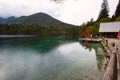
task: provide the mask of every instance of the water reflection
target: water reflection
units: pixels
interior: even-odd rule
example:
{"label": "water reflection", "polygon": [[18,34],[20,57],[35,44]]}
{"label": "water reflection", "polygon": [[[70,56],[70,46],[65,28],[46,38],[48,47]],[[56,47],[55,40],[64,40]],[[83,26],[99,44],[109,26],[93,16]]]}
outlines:
{"label": "water reflection", "polygon": [[[46,52],[50,52],[48,51],[56,47],[60,44],[64,43],[65,42],[70,42],[70,39],[71,38],[62,38],[64,37],[60,38],[62,37],[54,38],[47,38],[43,37],[45,38],[42,37],[40,38],[16,38],[12,39],[12,38],[7,39],[3,39],[0,43],[1,47],[0,45],[1,48],[6,47],[4,48],[10,47],[8,48],[13,47],[15,47],[19,49],[21,48],[24,49],[29,49],[34,50],[39,52],[43,52],[41,53]],[[68,39],[69,41],[67,41]]]}
{"label": "water reflection", "polygon": [[96,56],[97,61],[98,69],[102,71],[104,62],[105,60],[104,52],[100,43],[82,43],[80,42],[81,45],[90,51],[93,49],[95,50]]}
{"label": "water reflection", "polygon": [[[100,76],[100,72],[98,69],[97,64],[102,65],[98,63],[99,59],[97,60],[96,50],[93,47],[89,52],[89,49],[82,45],[80,43],[70,39],[58,38],[28,38],[26,39],[17,39],[5,40],[1,42],[0,43],[1,44],[0,51],[0,80],[99,80]],[[97,50],[99,51],[99,48],[102,49],[98,46]]]}

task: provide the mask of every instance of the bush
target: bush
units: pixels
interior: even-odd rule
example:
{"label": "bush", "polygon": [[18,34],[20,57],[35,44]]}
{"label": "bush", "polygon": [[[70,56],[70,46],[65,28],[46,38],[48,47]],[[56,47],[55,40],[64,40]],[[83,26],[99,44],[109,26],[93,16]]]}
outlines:
{"label": "bush", "polygon": [[116,21],[120,21],[120,15],[116,20]]}
{"label": "bush", "polygon": [[100,20],[100,24],[102,22],[108,22],[112,21],[108,18],[103,18]]}

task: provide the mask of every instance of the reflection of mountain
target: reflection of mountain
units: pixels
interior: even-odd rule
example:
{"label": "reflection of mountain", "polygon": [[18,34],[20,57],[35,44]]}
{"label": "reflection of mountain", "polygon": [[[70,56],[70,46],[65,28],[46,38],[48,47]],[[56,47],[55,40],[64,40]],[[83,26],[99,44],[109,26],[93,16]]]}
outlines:
{"label": "reflection of mountain", "polygon": [[90,52],[93,48],[94,49],[96,53],[96,57],[97,61],[98,69],[101,70],[103,66],[102,67],[104,59],[104,53],[103,55],[104,51],[103,52],[102,48],[100,44],[90,43],[79,43],[87,49],[89,49]]}
{"label": "reflection of mountain", "polygon": [[60,38],[44,38],[40,37],[42,38],[26,38],[20,39],[22,38],[14,39],[8,39],[10,40],[7,39],[3,40],[1,44],[0,42],[1,47],[0,45],[1,48],[5,46],[6,47],[7,46],[8,47],[15,48],[30,49],[36,51],[40,52],[38,53],[43,53],[47,52],[51,50],[57,46],[59,46],[59,44],[61,44],[66,41],[71,41],[66,38],[61,37],[63,38],[59,37]]}

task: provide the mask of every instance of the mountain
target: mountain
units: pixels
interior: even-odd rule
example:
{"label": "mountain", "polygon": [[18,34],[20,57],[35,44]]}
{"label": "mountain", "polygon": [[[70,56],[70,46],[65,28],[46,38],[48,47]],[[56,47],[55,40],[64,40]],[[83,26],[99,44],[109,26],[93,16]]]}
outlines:
{"label": "mountain", "polygon": [[0,24],[3,20],[4,19],[0,17]]}
{"label": "mountain", "polygon": [[10,21],[16,19],[16,17],[12,16],[11,17],[5,18],[0,17],[0,23],[5,23]]}
{"label": "mountain", "polygon": [[22,16],[17,18],[13,17],[8,18],[4,20],[2,20],[0,19],[1,20],[0,23],[14,24],[37,24],[44,25],[55,26],[59,26],[64,27],[71,26],[73,25],[67,24],[56,19],[52,17],[47,14],[43,13],[35,13],[37,14],[33,14],[28,16]]}

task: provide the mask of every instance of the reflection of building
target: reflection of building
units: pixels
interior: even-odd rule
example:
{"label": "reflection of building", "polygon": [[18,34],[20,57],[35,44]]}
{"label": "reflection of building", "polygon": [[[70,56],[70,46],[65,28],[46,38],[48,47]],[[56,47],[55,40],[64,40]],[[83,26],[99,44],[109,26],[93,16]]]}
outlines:
{"label": "reflection of building", "polygon": [[117,34],[120,29],[120,22],[109,22],[105,23],[101,23],[100,26],[99,32],[104,36],[109,37],[117,37]]}

